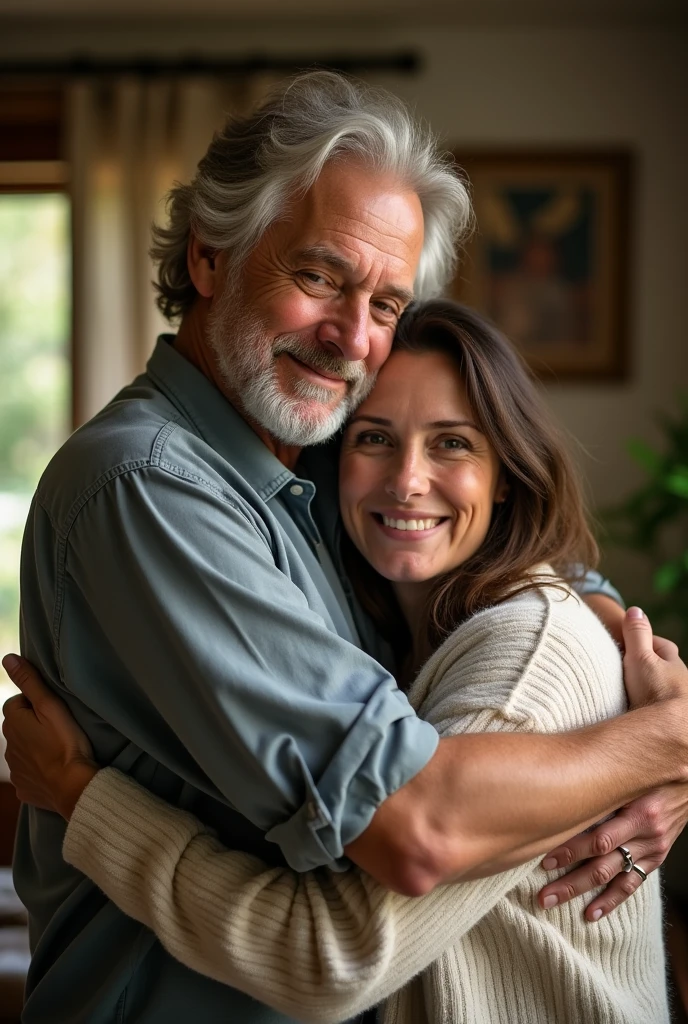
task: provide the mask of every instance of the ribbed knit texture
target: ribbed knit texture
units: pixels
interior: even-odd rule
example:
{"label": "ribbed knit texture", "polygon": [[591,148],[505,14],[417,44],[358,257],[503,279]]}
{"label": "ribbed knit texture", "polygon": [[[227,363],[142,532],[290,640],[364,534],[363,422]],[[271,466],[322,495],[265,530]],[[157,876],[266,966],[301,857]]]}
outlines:
{"label": "ribbed knit texture", "polygon": [[[356,868],[339,874],[324,870],[298,875],[286,868],[268,868],[253,856],[225,850],[195,817],[163,803],[116,770],[104,769],[84,791],[66,832],[64,858],[93,879],[123,911],[153,929],[169,953],[191,968],[240,989],[292,1017],[307,1022],[340,1022],[385,999],[379,1015],[384,1024],[659,1024],[668,1022],[658,874],[654,871],[630,901],[597,924],[586,924],[581,915],[590,895],[546,912],[538,908],[535,895],[549,877],[534,862],[491,878],[441,887],[423,898],[407,898],[388,892]],[[481,731],[560,731],[581,727],[622,712],[625,702],[619,652],[599,621],[577,598],[546,587],[480,613],[456,630],[422,670],[409,695],[416,709],[444,735]]]}

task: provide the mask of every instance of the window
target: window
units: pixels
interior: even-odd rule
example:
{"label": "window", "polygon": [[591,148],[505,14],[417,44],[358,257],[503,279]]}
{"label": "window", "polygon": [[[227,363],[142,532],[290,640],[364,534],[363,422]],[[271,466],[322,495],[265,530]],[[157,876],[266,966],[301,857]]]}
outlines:
{"label": "window", "polygon": [[[0,95],[0,349],[0,575],[0,654],[19,650],[19,563],[22,534],[31,499],[45,465],[69,433],[71,422],[71,282],[70,198],[64,188],[66,168],[59,160],[59,105],[54,94],[23,91]],[[0,669],[0,702],[13,691],[11,685]]]}

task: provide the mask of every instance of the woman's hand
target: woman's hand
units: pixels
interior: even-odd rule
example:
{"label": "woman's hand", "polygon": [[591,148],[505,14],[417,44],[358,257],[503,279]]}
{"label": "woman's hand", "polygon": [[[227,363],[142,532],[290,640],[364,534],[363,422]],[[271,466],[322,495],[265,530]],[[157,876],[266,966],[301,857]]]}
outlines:
{"label": "woman's hand", "polygon": [[623,624],[624,648],[623,666],[624,670],[624,683],[631,708],[674,699],[686,700],[688,696],[687,669],[680,657],[678,647],[672,641],[653,635],[650,622],[640,608],[629,608]]}
{"label": "woman's hand", "polygon": [[6,759],[10,769],[10,779],[21,801],[60,814],[68,821],[81,794],[98,770],[88,738],[77,724],[64,702],[45,686],[40,676],[29,662],[14,655],[7,655],[2,664],[13,683],[21,690],[21,694],[9,698],[4,705],[3,733],[7,741]]}
{"label": "woman's hand", "polygon": [[677,783],[654,791],[623,808],[613,817],[587,832],[581,833],[553,851],[543,860],[542,867],[551,870],[577,865],[573,870],[542,889],[538,898],[540,905],[547,909],[601,887],[607,886],[585,909],[584,916],[590,923],[607,915],[632,895],[643,882],[642,876],[634,870],[623,872],[624,859],[618,847],[623,846],[629,850],[634,862],[647,874],[660,866],[688,820],[688,783]]}
{"label": "woman's hand", "polygon": [[[643,882],[643,876],[634,870],[624,872],[624,858],[618,847],[627,847],[634,862],[647,874],[661,865],[688,820],[688,782],[677,782],[654,791],[622,808],[615,816],[580,834],[551,852],[541,863],[546,871],[577,865],[572,871],[542,889],[539,895],[539,904],[546,909],[601,887],[607,886],[585,909],[585,919],[592,922],[609,913],[630,897]],[[674,701],[677,715],[685,717],[686,693],[686,670],[675,643],[653,636],[649,621],[639,609],[629,609],[624,622],[624,677],[631,707],[662,701]]]}

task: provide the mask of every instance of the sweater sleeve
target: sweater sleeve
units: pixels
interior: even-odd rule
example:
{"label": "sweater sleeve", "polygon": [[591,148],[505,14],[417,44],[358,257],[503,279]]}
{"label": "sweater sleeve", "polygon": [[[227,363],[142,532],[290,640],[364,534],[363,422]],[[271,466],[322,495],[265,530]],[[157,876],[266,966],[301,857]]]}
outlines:
{"label": "sweater sleeve", "polygon": [[[425,897],[413,898],[390,892],[355,867],[339,873],[323,869],[299,874],[288,868],[270,868],[250,855],[225,849],[196,818],[165,803],[113,768],[100,771],[81,796],[65,835],[64,859],[89,876],[122,911],[152,929],[168,952],[190,968],[239,989],[297,1020],[322,1023],[343,1021],[390,996],[450,947],[536,866],[534,862],[491,878],[439,887]],[[488,712],[478,725],[495,727],[494,717]]]}

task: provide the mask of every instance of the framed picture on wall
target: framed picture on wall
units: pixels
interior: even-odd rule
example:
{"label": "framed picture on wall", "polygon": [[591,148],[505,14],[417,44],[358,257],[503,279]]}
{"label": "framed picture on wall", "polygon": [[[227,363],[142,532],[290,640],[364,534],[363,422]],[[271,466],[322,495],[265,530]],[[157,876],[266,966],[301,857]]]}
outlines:
{"label": "framed picture on wall", "polygon": [[487,314],[519,348],[535,373],[542,378],[571,379],[610,379],[624,377],[628,367],[628,297],[631,154],[623,151],[569,152],[473,152],[458,150],[454,156],[471,182],[477,229],[469,242],[452,289],[454,296]]}

